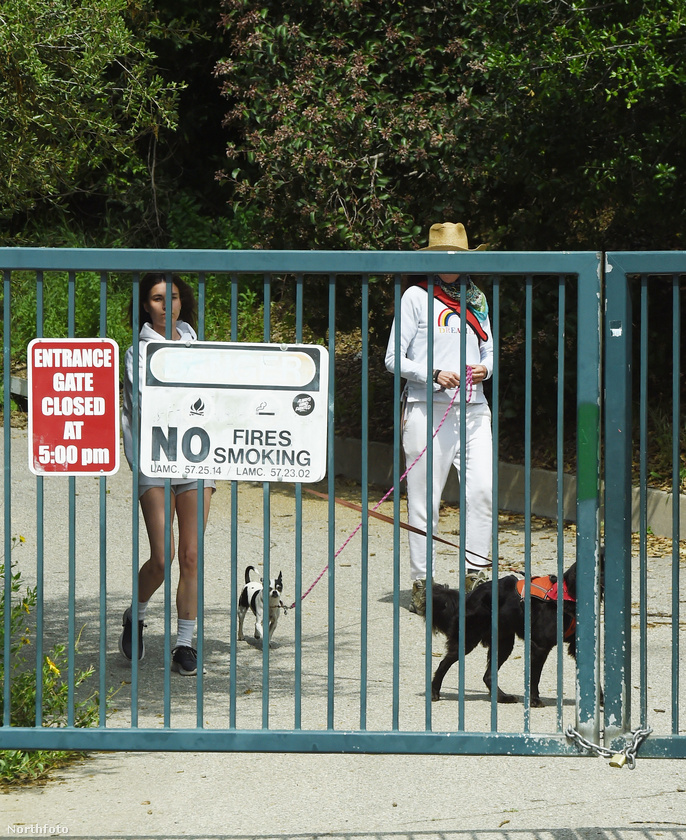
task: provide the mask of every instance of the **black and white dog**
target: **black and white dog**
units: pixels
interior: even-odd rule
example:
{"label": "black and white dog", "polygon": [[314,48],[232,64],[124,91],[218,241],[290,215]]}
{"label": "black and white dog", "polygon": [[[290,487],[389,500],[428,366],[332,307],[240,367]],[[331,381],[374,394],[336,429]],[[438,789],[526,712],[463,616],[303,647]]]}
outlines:
{"label": "black and white dog", "polygon": [[[262,578],[258,581],[251,579],[251,573],[256,571],[254,567],[250,565],[245,569],[245,584],[241,592],[238,603],[238,640],[244,640],[243,625],[248,608],[255,614],[255,639],[263,640],[264,605],[263,584]],[[283,589],[282,574],[280,571],[278,577],[269,581],[268,630],[270,641],[276,628],[281,606],[281,594]]]}

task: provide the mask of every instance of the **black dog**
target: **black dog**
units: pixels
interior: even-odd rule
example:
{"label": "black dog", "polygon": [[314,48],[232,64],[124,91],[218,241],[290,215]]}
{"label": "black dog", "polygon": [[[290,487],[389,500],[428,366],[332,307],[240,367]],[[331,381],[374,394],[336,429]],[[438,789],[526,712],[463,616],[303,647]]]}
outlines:
{"label": "black dog", "polygon": [[[530,702],[532,707],[543,707],[539,692],[539,683],[543,667],[550,652],[557,643],[557,600],[536,594],[537,581],[531,580],[531,623]],[[459,594],[457,590],[435,585],[432,591],[433,619],[433,631],[443,633],[447,639],[447,653],[437,667],[432,683],[432,700],[439,700],[442,683],[447,672],[459,657]],[[516,635],[523,640],[525,633],[525,619],[523,581],[511,574],[498,580],[498,670],[512,653]],[[492,582],[484,582],[467,594],[465,601],[465,655],[469,653],[480,643],[488,649],[488,662],[483,680],[491,694],[491,648]],[[575,632],[576,614],[576,562],[564,573],[563,632],[569,655],[576,658]],[[498,703],[515,703],[518,699],[513,695],[504,693],[498,686]],[[547,581],[556,586],[557,578],[552,574]]]}

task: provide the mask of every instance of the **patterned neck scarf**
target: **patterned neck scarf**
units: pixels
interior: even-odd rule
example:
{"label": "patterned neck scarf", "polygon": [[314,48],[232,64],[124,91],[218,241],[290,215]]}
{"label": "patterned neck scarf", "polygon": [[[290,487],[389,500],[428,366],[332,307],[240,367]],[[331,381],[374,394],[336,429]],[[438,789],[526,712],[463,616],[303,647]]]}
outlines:
{"label": "patterned neck scarf", "polygon": [[[485,295],[474,283],[469,276],[468,279],[466,294],[467,305],[482,323],[485,321],[488,315],[488,304]],[[459,303],[461,295],[461,290],[459,282],[449,283],[445,283],[437,274],[434,281],[447,296]]]}

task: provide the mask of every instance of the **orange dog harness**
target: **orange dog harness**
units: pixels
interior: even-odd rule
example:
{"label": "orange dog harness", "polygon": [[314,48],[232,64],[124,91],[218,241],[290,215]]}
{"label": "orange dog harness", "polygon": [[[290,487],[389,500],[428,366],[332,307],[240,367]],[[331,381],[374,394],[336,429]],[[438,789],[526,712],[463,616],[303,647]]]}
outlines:
{"label": "orange dog harness", "polygon": [[[544,600],[558,601],[558,597],[559,589],[557,581],[553,582],[550,576],[544,576],[531,579],[529,589],[531,596]],[[565,630],[564,639],[567,640],[574,634],[576,622],[575,617],[572,617],[570,626]],[[564,601],[574,602],[575,600],[569,592],[566,582],[563,581],[563,587],[562,592]],[[526,581],[523,579],[516,582],[517,590],[522,600],[524,599],[525,585]]]}

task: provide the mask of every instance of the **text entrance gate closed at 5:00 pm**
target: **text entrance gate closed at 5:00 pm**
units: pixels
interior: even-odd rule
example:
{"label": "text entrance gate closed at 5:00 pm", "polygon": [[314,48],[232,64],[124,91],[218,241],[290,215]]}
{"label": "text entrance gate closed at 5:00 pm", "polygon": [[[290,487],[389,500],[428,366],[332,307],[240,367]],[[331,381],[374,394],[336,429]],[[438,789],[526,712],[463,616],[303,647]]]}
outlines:
{"label": "text entrance gate closed at 5:00 pm", "polygon": [[151,342],[146,347],[141,406],[141,469],[144,474],[157,477],[315,483],[326,475],[328,367],[328,351],[317,345]]}
{"label": "text entrance gate closed at 5:00 pm", "polygon": [[67,339],[37,338],[30,342],[27,351],[29,389],[29,469],[36,475],[60,475],[103,476],[115,474],[119,467],[119,359],[117,343],[110,339]]}

